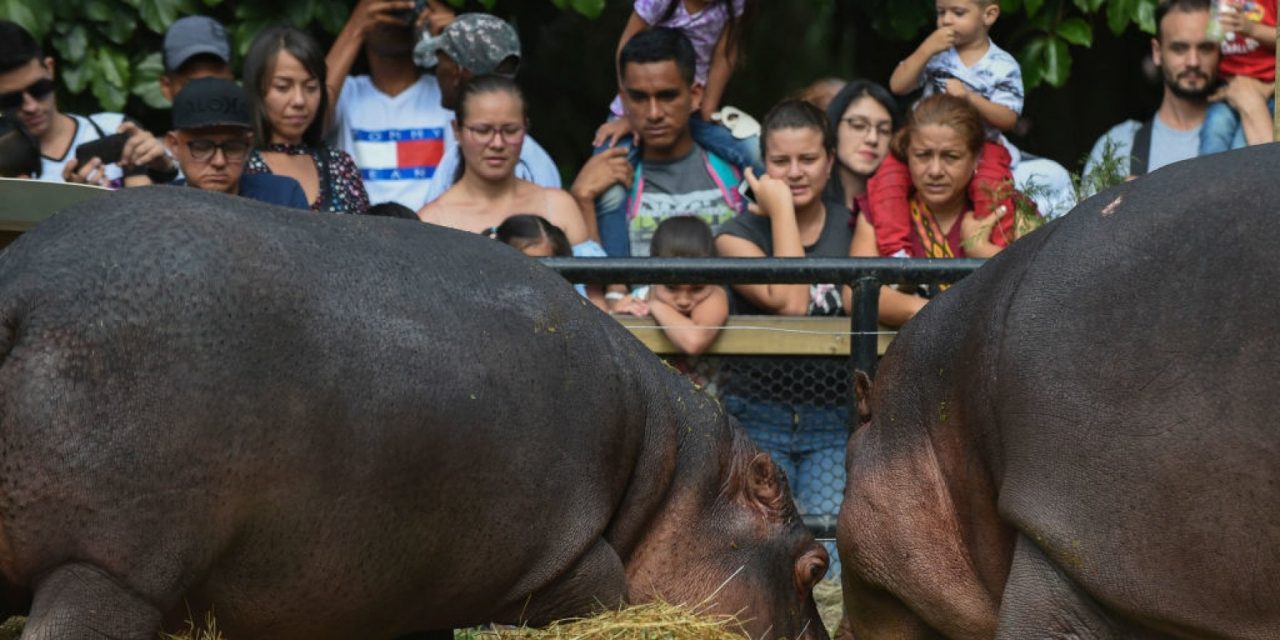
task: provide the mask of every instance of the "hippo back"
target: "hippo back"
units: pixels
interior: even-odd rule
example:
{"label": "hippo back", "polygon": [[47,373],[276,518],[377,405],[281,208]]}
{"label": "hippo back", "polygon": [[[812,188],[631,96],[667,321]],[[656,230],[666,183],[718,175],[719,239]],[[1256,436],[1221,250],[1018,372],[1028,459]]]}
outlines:
{"label": "hippo back", "polygon": [[1280,300],[1271,290],[1280,278],[1280,226],[1279,145],[1268,145],[1175,164],[1097,195],[1063,217],[1018,242],[924,308],[886,354],[873,397],[872,421],[850,440],[849,483],[840,522],[847,602],[859,637],[894,637],[894,629],[932,630],[953,637],[1103,636],[1148,637],[1153,631],[1179,637],[1273,638],[1280,634],[1280,554],[1280,428],[1280,335],[1273,330]]}
{"label": "hippo back", "polygon": [[1001,437],[1001,512],[1021,530],[1039,535],[1050,558],[1110,609],[1175,627],[1247,637],[1274,637],[1280,623],[1280,587],[1273,577],[1280,569],[1280,543],[1280,370],[1279,297],[1273,289],[1280,280],[1280,182],[1275,176],[1280,147],[1269,145],[1173,165],[1090,199],[1062,220],[1026,266],[992,343],[993,370],[1000,372],[1000,388],[993,389]]}
{"label": "hippo back", "polygon": [[[309,618],[255,605],[291,592],[298,603],[325,602],[332,620],[342,620],[347,607],[369,617],[367,595],[380,592],[369,576],[397,586],[428,576],[450,576],[434,593],[460,611],[493,611],[553,580],[601,537],[627,494],[661,493],[663,478],[654,473],[651,487],[630,482],[648,450],[674,451],[676,442],[654,442],[645,421],[675,419],[675,410],[651,410],[690,385],[576,294],[562,278],[508,247],[477,235],[394,219],[306,214],[191,189],[158,188],[123,191],[68,209],[18,240],[0,255],[0,390],[0,452],[12,464],[0,477],[1,556],[6,576],[30,576],[71,556],[95,559],[107,574],[136,577],[138,593],[164,592],[171,577],[159,558],[179,558],[202,572],[192,602],[217,601],[221,612],[258,611],[263,619],[241,618],[247,626]],[[690,423],[727,435],[726,422],[711,402],[683,406]],[[494,528],[494,513],[525,533],[508,543],[470,538]],[[44,495],[51,482],[77,500],[45,502],[41,509],[12,496]],[[305,636],[309,629],[257,627],[256,635]],[[249,574],[274,576],[271,585],[244,578]],[[364,626],[346,635],[379,635]]]}

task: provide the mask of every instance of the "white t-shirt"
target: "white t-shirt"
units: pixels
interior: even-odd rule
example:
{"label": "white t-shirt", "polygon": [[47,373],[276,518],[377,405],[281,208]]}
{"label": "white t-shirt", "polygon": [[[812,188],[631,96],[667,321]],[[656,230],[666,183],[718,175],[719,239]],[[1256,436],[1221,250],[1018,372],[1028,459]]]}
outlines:
{"label": "white t-shirt", "polygon": [[[1169,128],[1157,115],[1152,128],[1147,169],[1148,173],[1169,164],[1196,157],[1199,151],[1201,125],[1186,131]],[[1133,140],[1142,123],[1135,120],[1126,120],[1112,128],[1097,140],[1084,167],[1084,176],[1089,176],[1101,161],[1104,149],[1109,139],[1115,156],[1122,159],[1120,170],[1127,175],[1129,171],[1129,160],[1133,152]]]}
{"label": "white t-shirt", "polygon": [[394,201],[416,211],[425,204],[428,185],[435,174],[446,148],[454,143],[450,124],[454,114],[441,106],[441,94],[437,80],[433,75],[424,74],[406,90],[393,97],[379,91],[368,76],[347,76],[335,108],[336,146],[351,155],[360,171],[371,204]]}
{"label": "white t-shirt", "polygon": [[[526,136],[515,169],[515,177],[549,188],[561,188],[562,184],[557,165],[545,150],[530,136]],[[445,193],[454,183],[453,178],[461,159],[457,143],[451,140],[428,187],[425,202],[430,203]]]}
{"label": "white t-shirt", "polygon": [[[124,115],[119,113],[104,112],[88,117],[72,114],[65,114],[74,119],[77,127],[70,146],[61,158],[53,158],[41,155],[42,164],[39,181],[63,182],[62,173],[65,166],[75,155],[75,149],[81,145],[115,133],[124,120]],[[119,166],[112,164],[107,166],[106,173],[111,188],[122,187],[123,173]]]}

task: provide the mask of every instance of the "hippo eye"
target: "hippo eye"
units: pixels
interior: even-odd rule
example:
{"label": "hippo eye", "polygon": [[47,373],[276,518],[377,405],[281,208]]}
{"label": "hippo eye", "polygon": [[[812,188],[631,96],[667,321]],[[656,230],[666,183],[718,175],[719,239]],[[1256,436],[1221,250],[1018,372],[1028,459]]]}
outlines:
{"label": "hippo eye", "polygon": [[815,562],[810,565],[810,583],[815,584],[821,580],[826,575],[827,568],[825,564],[821,562]]}

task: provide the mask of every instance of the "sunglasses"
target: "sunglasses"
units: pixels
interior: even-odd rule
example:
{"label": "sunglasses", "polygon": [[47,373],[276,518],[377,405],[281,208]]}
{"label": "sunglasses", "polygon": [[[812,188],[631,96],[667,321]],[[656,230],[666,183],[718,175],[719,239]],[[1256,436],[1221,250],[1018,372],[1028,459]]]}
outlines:
{"label": "sunglasses", "polygon": [[56,87],[55,82],[48,78],[43,78],[32,83],[24,89],[0,94],[0,111],[7,111],[16,110],[22,107],[24,100],[24,94],[37,101],[45,98],[53,92]]}

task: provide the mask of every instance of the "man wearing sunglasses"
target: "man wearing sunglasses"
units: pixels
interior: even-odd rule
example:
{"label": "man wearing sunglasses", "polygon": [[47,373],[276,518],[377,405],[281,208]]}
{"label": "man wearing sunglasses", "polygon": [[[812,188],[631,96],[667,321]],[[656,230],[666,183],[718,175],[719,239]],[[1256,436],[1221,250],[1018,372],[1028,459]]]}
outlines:
{"label": "man wearing sunglasses", "polygon": [[165,143],[178,163],[184,177],[173,183],[254,199],[273,204],[301,209],[310,208],[304,193],[298,182],[292,178],[271,174],[244,175],[243,171],[253,144],[252,128],[248,100],[242,89],[232,81],[221,78],[206,77],[189,81],[174,98],[172,113],[172,131],[165,136]]}
{"label": "man wearing sunglasses", "polygon": [[[0,111],[21,123],[39,141],[42,158],[41,180],[84,182],[106,186],[149,184],[148,170],[157,175],[171,173],[173,161],[165,155],[163,145],[151,134],[119,113],[100,113],[89,117],[59,112],[56,102],[55,64],[51,57],[45,57],[39,43],[20,25],[8,20],[0,20]],[[75,148],[114,133],[126,134],[127,138],[118,163],[104,163],[101,158],[92,158],[82,165],[75,159]]]}

